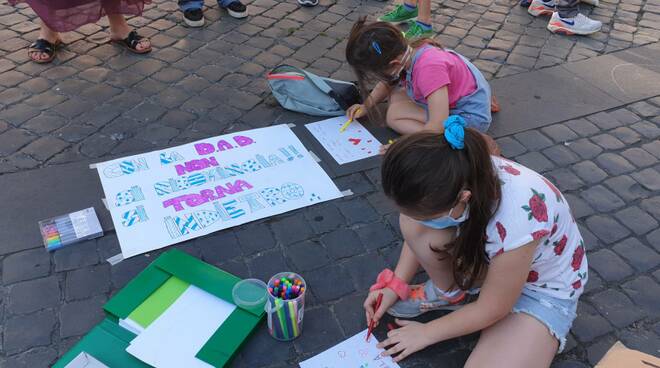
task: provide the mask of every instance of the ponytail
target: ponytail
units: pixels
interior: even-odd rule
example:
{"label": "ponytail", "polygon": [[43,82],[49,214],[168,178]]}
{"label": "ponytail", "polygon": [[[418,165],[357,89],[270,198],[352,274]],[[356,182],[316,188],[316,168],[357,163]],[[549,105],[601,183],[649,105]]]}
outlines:
{"label": "ponytail", "polygon": [[[386,195],[395,201],[402,211],[415,217],[430,217],[449,210],[454,206],[461,190],[470,190],[472,194],[469,200],[469,218],[461,225],[457,238],[445,247],[452,255],[453,270],[455,283],[462,289],[469,289],[485,270],[487,262],[485,248],[486,240],[486,229],[490,220],[496,211],[501,195],[500,183],[492,164],[487,143],[480,133],[470,128],[465,128],[463,141],[464,147],[460,149],[454,148],[443,134],[424,132],[416,133],[401,139],[392,145],[385,156],[381,171],[383,188]],[[431,248],[435,253],[446,254],[446,252]]]}

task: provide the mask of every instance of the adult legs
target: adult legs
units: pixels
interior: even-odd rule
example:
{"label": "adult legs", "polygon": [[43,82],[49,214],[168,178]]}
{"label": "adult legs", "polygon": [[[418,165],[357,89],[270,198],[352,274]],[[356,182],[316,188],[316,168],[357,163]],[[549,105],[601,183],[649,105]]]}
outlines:
{"label": "adult legs", "polygon": [[556,0],[556,8],[558,13],[561,18],[573,18],[577,16],[579,12],[579,0]]}
{"label": "adult legs", "polygon": [[[120,40],[125,39],[132,30],[132,29],[128,24],[124,16],[120,14],[108,14],[108,18],[110,26],[111,32],[111,38]],[[151,47],[149,39],[143,38],[138,43],[136,47],[137,51],[143,51],[148,49]]]}
{"label": "adult legs", "polygon": [[[50,28],[41,20],[41,27],[40,32],[38,38],[43,39],[53,44],[57,43],[59,40],[59,33],[55,31]],[[30,58],[35,61],[44,60],[48,59],[50,57],[47,53],[35,50],[33,50],[28,52]]]}

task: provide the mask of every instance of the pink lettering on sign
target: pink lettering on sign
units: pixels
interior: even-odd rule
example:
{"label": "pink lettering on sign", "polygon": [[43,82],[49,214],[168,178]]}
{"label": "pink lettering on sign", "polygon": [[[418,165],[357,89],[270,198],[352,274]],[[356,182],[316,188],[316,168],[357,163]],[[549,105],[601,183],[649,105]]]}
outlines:
{"label": "pink lettering on sign", "polygon": [[237,180],[232,183],[228,183],[224,186],[220,185],[216,186],[213,190],[209,189],[205,189],[197,193],[186,194],[163,201],[163,207],[166,208],[172,206],[176,212],[184,209],[183,203],[189,207],[194,207],[216,200],[223,198],[228,195],[236,194],[245,190],[253,189],[253,186],[244,180]]}
{"label": "pink lettering on sign", "polygon": [[183,175],[188,172],[192,172],[206,169],[210,167],[215,167],[219,166],[217,160],[213,157],[208,157],[210,158],[205,158],[188,161],[183,164],[179,164],[175,165],[176,172],[179,176]]}
{"label": "pink lettering on sign", "polygon": [[243,147],[251,144],[255,142],[250,138],[245,136],[238,135],[233,137],[234,141],[241,147]]}
{"label": "pink lettering on sign", "polygon": [[206,143],[198,143],[194,145],[194,146],[196,150],[199,155],[206,155],[215,152],[215,148],[212,144]]}

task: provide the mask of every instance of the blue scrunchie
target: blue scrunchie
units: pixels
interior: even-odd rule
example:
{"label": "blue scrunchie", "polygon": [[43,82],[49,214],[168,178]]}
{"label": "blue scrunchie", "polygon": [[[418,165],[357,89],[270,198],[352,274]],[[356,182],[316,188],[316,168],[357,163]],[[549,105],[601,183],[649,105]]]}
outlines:
{"label": "blue scrunchie", "polygon": [[461,116],[457,115],[451,115],[444,121],[444,135],[450,146],[454,149],[464,149],[464,138],[466,122]]}

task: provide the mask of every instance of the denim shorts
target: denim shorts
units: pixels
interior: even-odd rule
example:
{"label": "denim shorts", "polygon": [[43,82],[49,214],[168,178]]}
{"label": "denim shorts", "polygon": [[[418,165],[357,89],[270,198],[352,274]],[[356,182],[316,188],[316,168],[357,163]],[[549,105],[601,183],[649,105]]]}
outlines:
{"label": "denim shorts", "polygon": [[512,312],[515,313],[525,313],[535,318],[548,328],[549,331],[559,342],[558,354],[562,352],[565,346],[567,336],[574,320],[576,318],[577,300],[561,299],[531,291],[524,289],[521,295],[514,306]]}

